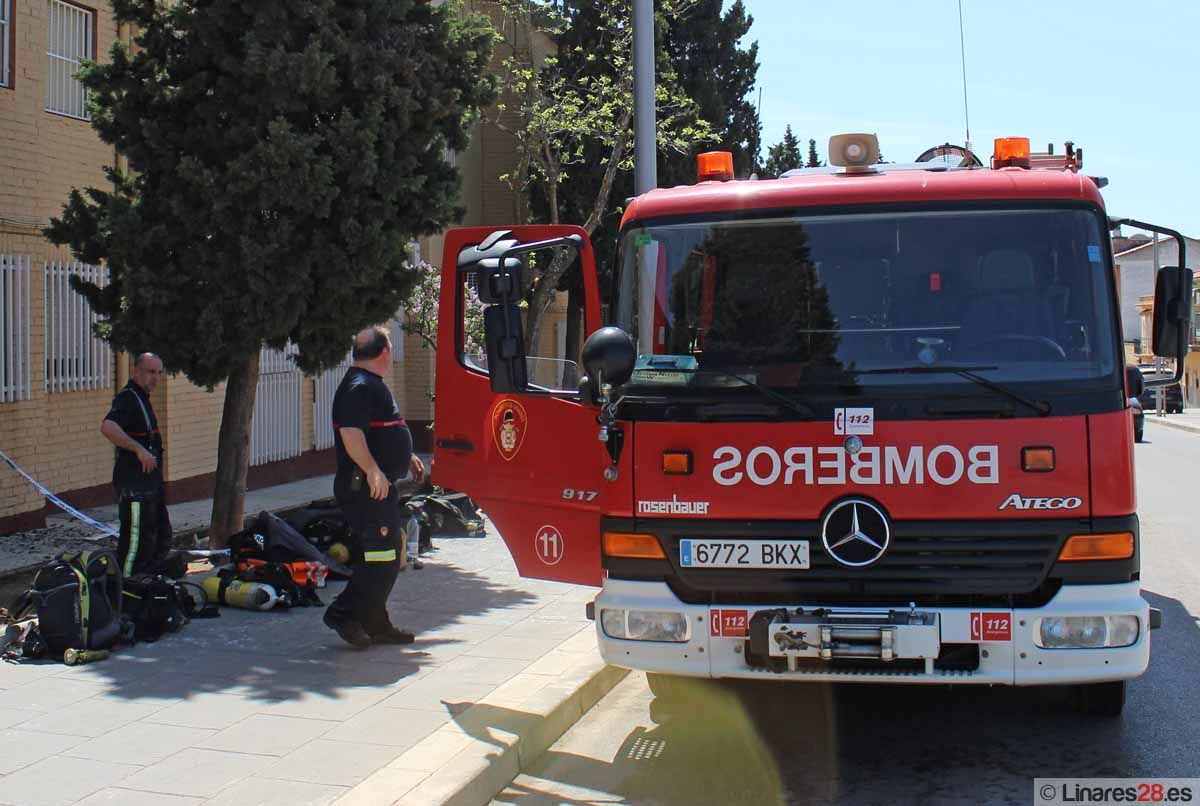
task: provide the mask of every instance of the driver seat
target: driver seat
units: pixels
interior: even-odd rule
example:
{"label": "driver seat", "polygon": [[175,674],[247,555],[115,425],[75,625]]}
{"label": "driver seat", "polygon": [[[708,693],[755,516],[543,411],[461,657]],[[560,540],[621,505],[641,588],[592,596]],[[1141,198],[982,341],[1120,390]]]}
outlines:
{"label": "driver seat", "polygon": [[1021,358],[1022,346],[1016,343],[1007,350],[995,341],[998,336],[1009,334],[1054,339],[1053,317],[1050,300],[1037,288],[1034,262],[1028,253],[1020,249],[1002,248],[987,252],[977,263],[972,294],[968,296],[963,312],[960,339],[966,353],[981,358],[1011,357]]}

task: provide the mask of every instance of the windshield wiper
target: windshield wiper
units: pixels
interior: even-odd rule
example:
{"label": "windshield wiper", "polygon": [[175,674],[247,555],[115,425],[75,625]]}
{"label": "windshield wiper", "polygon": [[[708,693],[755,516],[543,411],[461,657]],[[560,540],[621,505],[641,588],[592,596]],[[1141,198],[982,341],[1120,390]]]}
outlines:
{"label": "windshield wiper", "polygon": [[703,374],[720,376],[735,380],[758,391],[762,395],[781,404],[808,419],[816,419],[816,412],[809,406],[801,401],[793,399],[758,382],[726,370],[714,369],[691,369],[673,368],[669,371],[696,375]]}
{"label": "windshield wiper", "polygon": [[858,370],[858,374],[869,375],[896,374],[953,374],[968,380],[1026,406],[1032,409],[1040,416],[1047,416],[1052,410],[1048,402],[1028,398],[1006,387],[981,376],[976,372],[994,370],[999,367],[984,365],[960,365],[942,364],[940,365],[924,365]]}

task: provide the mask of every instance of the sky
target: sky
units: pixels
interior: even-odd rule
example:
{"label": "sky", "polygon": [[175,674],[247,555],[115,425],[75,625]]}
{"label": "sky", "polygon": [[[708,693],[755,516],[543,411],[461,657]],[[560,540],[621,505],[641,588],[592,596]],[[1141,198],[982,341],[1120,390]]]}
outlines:
{"label": "sky", "polygon": [[[1109,178],[1104,191],[1109,216],[1134,218],[1200,235],[1200,0],[1142,0],[1134,5],[1108,0],[1081,2],[1013,0],[962,0],[970,131],[973,150],[986,165],[996,136],[1029,136],[1033,151],[1044,151],[1052,141],[1058,154],[1068,139],[1084,150],[1084,173]],[[824,159],[830,134],[861,131],[877,133],[885,160],[909,163],[926,148],[949,141],[961,145],[965,139],[958,0],[822,0],[742,0],[755,21],[744,43],[759,41],[758,86],[762,89],[763,157],[767,146],[780,141],[788,123],[805,145],[814,138]]]}

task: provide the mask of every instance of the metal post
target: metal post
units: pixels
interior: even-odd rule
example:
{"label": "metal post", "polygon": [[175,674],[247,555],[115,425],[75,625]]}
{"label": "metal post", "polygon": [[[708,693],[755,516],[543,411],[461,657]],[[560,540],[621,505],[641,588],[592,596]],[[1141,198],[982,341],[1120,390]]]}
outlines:
{"label": "metal post", "polygon": [[[1153,278],[1156,283],[1160,268],[1159,235],[1156,231],[1153,235]],[[1159,386],[1156,392],[1156,414],[1161,417],[1166,415],[1166,403],[1165,405],[1167,386]],[[1155,376],[1164,375],[1164,360],[1159,356],[1155,356]]]}
{"label": "metal post", "polygon": [[656,154],[655,65],[655,42],[653,0],[633,0],[633,55],[634,77],[635,145],[635,193],[640,195],[657,187]]}

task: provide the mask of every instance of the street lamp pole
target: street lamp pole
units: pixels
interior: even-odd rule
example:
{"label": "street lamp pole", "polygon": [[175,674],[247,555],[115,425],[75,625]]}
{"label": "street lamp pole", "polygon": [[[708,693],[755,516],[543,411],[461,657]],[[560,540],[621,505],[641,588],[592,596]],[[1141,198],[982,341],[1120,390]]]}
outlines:
{"label": "street lamp pole", "polygon": [[655,41],[653,0],[633,0],[634,127],[635,194],[641,195],[657,187],[656,155],[655,60]]}

